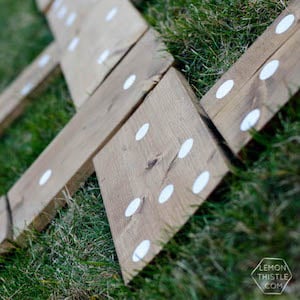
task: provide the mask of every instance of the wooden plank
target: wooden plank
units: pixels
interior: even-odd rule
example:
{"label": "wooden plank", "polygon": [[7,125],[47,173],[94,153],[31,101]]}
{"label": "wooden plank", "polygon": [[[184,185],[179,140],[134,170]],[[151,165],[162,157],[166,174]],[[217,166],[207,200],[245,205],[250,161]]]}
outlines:
{"label": "wooden plank", "polygon": [[55,43],[52,43],[20,74],[16,80],[12,82],[10,86],[4,90],[4,91],[0,96],[0,135],[6,127],[21,114],[24,108],[28,102],[31,95],[39,90],[40,91],[43,84],[53,76],[58,69],[59,59],[59,51]]}
{"label": "wooden plank", "polygon": [[94,164],[97,174],[124,280],[127,284],[143,267],[149,263],[162,247],[183,225],[215,188],[229,170],[225,159],[205,124],[201,119],[196,109],[191,101],[194,97],[185,80],[175,69],[170,69],[154,90],[148,96],[144,102],[110,142],[106,145],[94,159]]}
{"label": "wooden plank", "polygon": [[139,42],[127,55],[105,81],[93,96],[71,120],[34,163],[11,189],[8,194],[15,228],[14,237],[17,242],[21,243],[26,230],[32,226],[38,230],[42,230],[49,222],[55,213],[57,207],[61,206],[66,201],[61,193],[62,190],[72,194],[91,173],[93,169],[91,159],[101,149],[140,103],[147,92],[152,89],[173,62],[173,58],[163,51],[164,46],[157,38],[154,32],[150,29]]}
{"label": "wooden plank", "polygon": [[36,0],[38,9],[42,12],[45,13],[47,12],[51,5],[53,1],[54,0]]}
{"label": "wooden plank", "polygon": [[254,43],[228,71],[221,78],[202,99],[201,103],[210,117],[212,119],[223,110],[227,103],[231,99],[239,95],[240,91],[243,87],[257,72],[263,63],[268,60],[270,56],[284,44],[296,31],[300,29],[300,1],[292,1],[286,10],[282,12],[280,16],[275,21]]}
{"label": "wooden plank", "polygon": [[95,5],[103,0],[55,0],[53,4],[49,10],[46,16],[50,27],[52,31],[59,46],[63,49],[67,46],[73,37],[79,32],[82,25],[85,19],[89,13],[93,10]]}
{"label": "wooden plank", "polygon": [[78,108],[90,97],[112,69],[147,29],[147,24],[128,0],[113,0],[105,1],[103,0],[93,9],[81,30],[80,34],[73,39],[62,59],[62,69],[69,87],[75,106]]}
{"label": "wooden plank", "polygon": [[6,198],[4,196],[0,196],[0,255],[1,255],[7,252],[13,246],[9,243],[9,239],[11,239],[12,229],[11,225],[9,212]]}
{"label": "wooden plank", "polygon": [[[208,109],[208,115],[216,127],[222,135],[234,153],[239,153],[242,148],[251,140],[251,129],[261,130],[279,110],[300,88],[300,28],[276,51],[264,61],[262,61],[260,66],[250,79],[243,86],[235,96],[229,97],[223,102],[221,111],[220,109],[216,115],[210,115],[211,110]],[[206,111],[207,107],[204,102],[204,108]]]}

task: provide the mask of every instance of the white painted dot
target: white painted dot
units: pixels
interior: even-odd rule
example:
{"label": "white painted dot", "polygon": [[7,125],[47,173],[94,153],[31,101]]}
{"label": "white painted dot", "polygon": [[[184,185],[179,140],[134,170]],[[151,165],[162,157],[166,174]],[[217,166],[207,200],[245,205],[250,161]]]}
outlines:
{"label": "white painted dot", "polygon": [[57,13],[57,17],[60,19],[63,19],[65,16],[67,12],[67,8],[65,5],[63,6],[59,9]]}
{"label": "white painted dot", "polygon": [[274,75],[278,68],[280,64],[281,63],[277,60],[272,60],[264,66],[260,73],[259,77],[261,80],[265,80],[268,79]]}
{"label": "white painted dot", "polygon": [[65,23],[65,24],[67,27],[71,27],[75,21],[77,17],[77,13],[76,12],[72,12],[68,17]]}
{"label": "white painted dot", "polygon": [[210,173],[208,171],[204,171],[198,176],[193,185],[193,186],[192,190],[194,194],[198,194],[204,190],[204,189],[207,185],[209,181],[210,177]]}
{"label": "white painted dot", "polygon": [[42,186],[46,184],[50,178],[52,174],[52,169],[51,171],[50,169],[46,171],[41,177],[39,181],[39,185]]}
{"label": "white painted dot", "polygon": [[68,51],[73,52],[76,48],[80,40],[79,37],[75,37],[70,43],[68,47]]}
{"label": "white painted dot", "polygon": [[295,16],[292,14],[288,14],[290,15],[285,16],[279,23],[276,27],[276,31],[275,29],[276,34],[281,34],[287,31],[293,24],[295,20]]}
{"label": "white painted dot", "polygon": [[230,93],[230,92],[234,86],[234,81],[232,80],[228,80],[226,81],[219,87],[217,91],[216,96],[217,99],[221,99],[223,98]]}
{"label": "white painted dot", "polygon": [[178,154],[178,158],[183,159],[181,158],[185,158],[188,155],[191,150],[192,149],[194,140],[191,138],[189,139],[187,139],[182,145]]}
{"label": "white painted dot", "polygon": [[141,199],[139,198],[135,198],[137,199],[132,200],[130,204],[128,206],[125,212],[125,216],[128,217],[130,217],[135,214],[138,209],[139,208],[141,204]]}
{"label": "white painted dot", "polygon": [[28,95],[33,88],[33,84],[29,82],[29,83],[26,84],[22,89],[20,93],[23,97],[24,96]]}
{"label": "white painted dot", "polygon": [[126,80],[123,85],[123,89],[126,90],[128,90],[134,83],[136,79],[136,75],[134,74],[133,74],[129,76]]}
{"label": "white painted dot", "polygon": [[110,54],[110,50],[106,49],[106,50],[102,52],[98,58],[97,63],[101,65],[102,64],[106,61]]}
{"label": "white painted dot", "polygon": [[109,22],[115,17],[118,11],[118,9],[119,8],[115,7],[111,9],[107,14],[105,18],[106,21]]}
{"label": "white painted dot", "polygon": [[49,54],[46,54],[42,56],[38,62],[38,66],[41,68],[45,67],[48,63],[50,61],[51,57]]}
{"label": "white painted dot", "polygon": [[168,185],[161,191],[158,201],[161,205],[162,204],[168,201],[172,195],[174,191],[174,185],[170,184]]}
{"label": "white painted dot", "polygon": [[132,256],[132,261],[134,262],[138,262],[142,260],[147,254],[150,248],[151,244],[152,243],[148,240],[143,240],[136,248]]}
{"label": "white painted dot", "polygon": [[59,8],[62,3],[62,0],[55,0],[54,4],[53,2],[53,7],[55,10]]}
{"label": "white painted dot", "polygon": [[240,130],[243,131],[247,131],[251,129],[258,121],[260,117],[261,113],[259,109],[255,109],[246,115],[246,116],[243,120],[240,126]]}
{"label": "white painted dot", "polygon": [[136,141],[140,141],[141,140],[145,137],[148,132],[150,126],[149,123],[145,123],[137,132],[135,137]]}

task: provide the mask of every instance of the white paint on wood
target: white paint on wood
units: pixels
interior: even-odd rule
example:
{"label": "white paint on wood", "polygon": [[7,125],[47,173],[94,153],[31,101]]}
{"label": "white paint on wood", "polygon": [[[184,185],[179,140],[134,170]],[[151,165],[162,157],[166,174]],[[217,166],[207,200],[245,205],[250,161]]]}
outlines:
{"label": "white paint on wood", "polygon": [[133,85],[136,80],[136,76],[137,75],[133,74],[129,76],[124,83],[123,88],[125,90],[127,90]]}
{"label": "white paint on wood", "polygon": [[68,17],[65,23],[65,24],[67,27],[71,27],[74,23],[77,17],[77,13],[76,12],[72,12]]}
{"label": "white paint on wood", "polygon": [[137,132],[135,137],[136,141],[140,141],[141,140],[145,137],[148,132],[150,126],[149,123],[145,123],[138,131],[139,132]]}
{"label": "white paint on wood", "polygon": [[58,10],[57,15],[58,19],[63,19],[67,13],[67,8],[65,5],[63,6]]}
{"label": "white paint on wood", "polygon": [[217,99],[221,99],[228,95],[234,86],[234,81],[232,80],[228,80],[226,81],[219,87],[217,91],[216,96]]}
{"label": "white paint on wood", "polygon": [[21,93],[22,96],[25,96],[29,94],[33,88],[33,84],[30,82],[28,83],[22,88],[20,93]]}
{"label": "white paint on wood", "polygon": [[144,259],[144,258],[147,254],[150,248],[151,244],[152,243],[148,240],[144,240],[137,246],[133,254],[132,258],[133,262],[138,262]]}
{"label": "white paint on wood", "polygon": [[111,9],[107,14],[105,18],[106,22],[108,22],[112,21],[117,14],[118,10],[118,9],[119,8],[115,7]]}
{"label": "white paint on wood", "polygon": [[98,58],[97,63],[101,65],[102,64],[106,61],[110,54],[110,50],[108,49],[107,49],[103,51]]}
{"label": "white paint on wood", "polygon": [[52,175],[52,170],[48,169],[41,177],[39,181],[39,185],[42,186],[46,184],[51,177]]}
{"label": "white paint on wood", "polygon": [[259,109],[255,109],[246,115],[246,116],[243,120],[240,126],[240,130],[244,132],[249,130],[255,126],[258,121],[260,117],[261,113]]}
{"label": "white paint on wood", "polygon": [[46,54],[42,56],[38,62],[38,66],[41,68],[45,67],[49,62],[51,58],[52,57],[48,54]]}
{"label": "white paint on wood", "polygon": [[71,52],[75,51],[75,50],[78,45],[80,40],[79,37],[74,37],[72,41],[70,43],[68,47],[68,51]]}
{"label": "white paint on wood", "polygon": [[295,16],[292,14],[290,14],[288,15],[282,19],[276,27],[276,31],[275,29],[276,34],[280,34],[284,33],[293,25],[295,20]]}
{"label": "white paint on wood", "polygon": [[142,202],[140,198],[135,198],[137,199],[132,200],[128,206],[125,212],[125,217],[130,217],[136,213],[140,206]]}
{"label": "white paint on wood", "polygon": [[208,171],[204,171],[198,176],[193,185],[193,187],[192,189],[194,194],[198,194],[204,190],[204,189],[207,185],[210,179],[210,173]]}
{"label": "white paint on wood", "polygon": [[53,7],[55,10],[59,8],[63,1],[61,0],[55,0],[54,4],[53,2]]}
{"label": "white paint on wood", "polygon": [[161,204],[162,204],[168,201],[171,197],[174,191],[174,185],[172,184],[170,184],[166,186],[162,191],[159,196],[158,202]]}
{"label": "white paint on wood", "polygon": [[182,145],[178,154],[178,158],[182,159],[186,157],[190,152],[193,146],[194,141],[193,138],[189,138],[191,139],[187,139]]}
{"label": "white paint on wood", "polygon": [[259,78],[262,80],[266,80],[272,77],[276,72],[277,71],[280,64],[281,63],[277,60],[272,60],[263,67],[261,72],[260,73]]}

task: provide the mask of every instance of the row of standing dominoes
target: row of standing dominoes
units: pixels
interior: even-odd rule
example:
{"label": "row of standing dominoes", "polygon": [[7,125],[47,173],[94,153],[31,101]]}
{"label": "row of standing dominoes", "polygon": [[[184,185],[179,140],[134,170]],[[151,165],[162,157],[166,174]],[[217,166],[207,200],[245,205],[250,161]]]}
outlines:
{"label": "row of standing dominoes", "polygon": [[[228,161],[202,119],[209,117],[234,153],[238,153],[251,138],[250,129],[261,129],[299,87],[297,80],[300,74],[299,55],[300,45],[299,16],[300,4],[294,1],[241,58],[216,84],[201,101],[203,109],[197,103],[193,93],[184,78],[173,68],[169,69],[173,61],[172,57],[163,50],[164,46],[158,39],[155,32],[147,27],[133,7],[126,1],[102,1],[94,9],[78,32],[74,32],[62,57],[62,67],[76,105],[80,110],[8,193],[8,200],[12,214],[14,242],[21,243],[27,230],[33,227],[38,230],[44,229],[55,213],[56,209],[65,203],[64,193],[72,194],[95,168],[103,197],[124,279],[127,284],[161,250],[163,246],[180,228],[216,187],[229,171]],[[119,29],[129,17],[135,23],[129,31],[127,43],[121,44],[126,33]],[[56,0],[48,12],[56,17],[61,16],[62,2]],[[106,25],[99,30],[95,25],[96,19]],[[63,19],[67,20],[68,7],[65,6]],[[150,94],[142,101],[150,90]]]}

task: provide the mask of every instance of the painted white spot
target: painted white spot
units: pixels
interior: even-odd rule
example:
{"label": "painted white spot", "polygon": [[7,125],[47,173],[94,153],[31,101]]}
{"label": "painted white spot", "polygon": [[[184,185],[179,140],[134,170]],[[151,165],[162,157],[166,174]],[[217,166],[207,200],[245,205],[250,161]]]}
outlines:
{"label": "painted white spot", "polygon": [[136,248],[132,256],[132,261],[134,262],[138,262],[142,260],[147,254],[150,248],[151,244],[152,243],[148,240],[143,240]]}
{"label": "painted white spot", "polygon": [[136,141],[140,141],[141,140],[145,137],[148,132],[150,126],[149,123],[145,123],[137,132],[135,137]]}
{"label": "painted white spot", "polygon": [[247,131],[253,127],[257,123],[259,119],[261,114],[259,109],[255,109],[248,113],[247,115],[243,120],[240,126],[240,130],[243,131]]}
{"label": "painted white spot", "polygon": [[133,74],[129,76],[126,80],[123,86],[123,89],[126,90],[130,88],[134,83],[136,79],[136,75],[134,74]]}
{"label": "painted white spot", "polygon": [[59,9],[57,13],[57,17],[60,19],[63,19],[65,16],[67,12],[67,8],[65,5],[63,6]]}
{"label": "painted white spot", "polygon": [[260,73],[259,77],[261,80],[265,80],[273,76],[277,70],[280,64],[281,63],[277,60],[273,60],[271,61],[265,65]]}
{"label": "painted white spot", "polygon": [[52,174],[52,169],[51,171],[50,169],[46,171],[41,177],[39,181],[39,185],[42,186],[46,184],[50,178]]}
{"label": "painted white spot", "polygon": [[295,16],[292,14],[290,14],[288,15],[282,19],[276,27],[276,31],[275,29],[276,34],[281,34],[287,31],[293,24],[295,20]]}
{"label": "painted white spot", "polygon": [[210,177],[210,173],[208,171],[204,171],[198,176],[193,185],[193,186],[192,190],[194,194],[198,194],[204,190],[204,189],[207,185],[209,181]]}
{"label": "painted white spot", "polygon": [[31,83],[27,83],[22,89],[20,93],[21,93],[22,96],[24,96],[28,95],[33,88],[33,84]]}
{"label": "painted white spot", "polygon": [[130,217],[135,214],[138,209],[139,208],[141,204],[141,199],[139,198],[135,198],[137,199],[132,200],[130,204],[128,206],[125,212],[125,216],[128,217]]}
{"label": "painted white spot", "polygon": [[62,0],[55,0],[54,4],[53,2],[53,7],[55,10],[59,8],[62,3]]}
{"label": "painted white spot", "polygon": [[158,201],[161,205],[162,204],[168,201],[172,195],[174,191],[174,185],[170,184],[164,188],[160,194]]}
{"label": "painted white spot", "polygon": [[183,159],[181,158],[185,158],[188,155],[191,150],[192,149],[194,140],[191,138],[189,139],[187,139],[182,145],[178,154],[178,158]]}
{"label": "painted white spot", "polygon": [[77,17],[77,13],[73,12],[68,16],[68,17],[65,23],[65,24],[67,27],[71,27],[75,21]]}
{"label": "painted white spot", "polygon": [[110,22],[116,15],[118,11],[118,9],[119,8],[115,7],[111,9],[107,14],[105,18],[106,22]]}
{"label": "painted white spot", "polygon": [[97,62],[98,64],[102,64],[106,61],[110,54],[110,50],[106,49],[108,50],[103,51],[101,54],[98,58]]}
{"label": "painted white spot", "polygon": [[50,61],[51,57],[49,54],[46,54],[42,56],[38,62],[38,66],[41,68],[45,67],[48,63]]}
{"label": "painted white spot", "polygon": [[230,93],[230,92],[234,86],[234,81],[232,80],[228,80],[226,81],[219,87],[217,91],[216,96],[217,99],[221,99],[223,98]]}
{"label": "painted white spot", "polygon": [[74,37],[72,41],[70,43],[68,47],[68,51],[73,52],[76,48],[80,40],[79,37]]}

